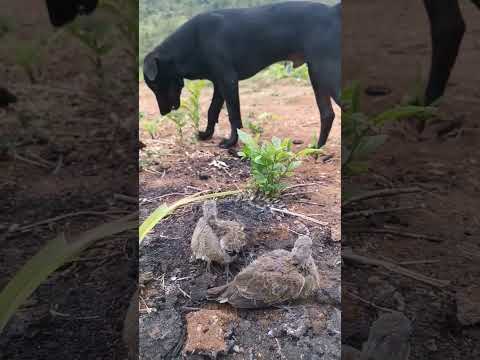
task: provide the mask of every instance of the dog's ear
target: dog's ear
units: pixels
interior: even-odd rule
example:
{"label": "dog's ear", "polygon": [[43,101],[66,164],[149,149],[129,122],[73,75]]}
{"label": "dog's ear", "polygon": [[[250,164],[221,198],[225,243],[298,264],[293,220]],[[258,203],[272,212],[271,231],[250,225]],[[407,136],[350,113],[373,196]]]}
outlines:
{"label": "dog's ear", "polygon": [[158,68],[158,62],[155,56],[151,55],[149,55],[145,58],[144,63],[144,68],[143,66],[144,75],[149,79],[147,80],[153,81],[155,80],[158,74],[159,69]]}

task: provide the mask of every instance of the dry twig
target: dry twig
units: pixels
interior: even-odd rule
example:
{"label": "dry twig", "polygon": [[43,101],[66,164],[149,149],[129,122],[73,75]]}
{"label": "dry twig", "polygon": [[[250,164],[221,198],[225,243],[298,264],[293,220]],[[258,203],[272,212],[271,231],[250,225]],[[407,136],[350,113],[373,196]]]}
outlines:
{"label": "dry twig", "polygon": [[308,216],[301,214],[292,212],[288,210],[278,209],[279,208],[270,207],[270,210],[281,213],[300,218],[314,223],[323,226],[328,226],[328,224],[327,222],[323,222]]}
{"label": "dry twig", "polygon": [[342,207],[347,206],[353,203],[373,198],[389,196],[412,193],[420,192],[423,190],[418,187],[410,187],[408,188],[384,189],[373,191],[367,192],[350,198],[342,203]]}
{"label": "dry twig", "polygon": [[395,273],[403,275],[412,278],[430,285],[435,286],[441,288],[448,286],[450,282],[446,280],[441,280],[435,279],[413,271],[403,268],[394,263],[382,260],[375,259],[356,254],[350,249],[346,249],[342,251],[342,259],[349,260],[368,265],[380,266],[385,268]]}

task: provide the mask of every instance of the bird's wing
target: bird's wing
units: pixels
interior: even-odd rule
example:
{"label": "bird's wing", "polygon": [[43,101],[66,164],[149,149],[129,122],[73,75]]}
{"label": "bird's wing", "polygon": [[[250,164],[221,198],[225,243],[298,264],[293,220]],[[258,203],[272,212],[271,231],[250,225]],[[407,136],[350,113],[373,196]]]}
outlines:
{"label": "bird's wing", "polygon": [[290,256],[262,256],[237,275],[235,279],[235,285],[238,291],[239,296],[255,301],[263,302],[267,304],[274,304],[297,298],[301,293],[305,283],[305,278],[297,269],[291,261]]}
{"label": "bird's wing", "polygon": [[191,247],[192,251],[196,258],[200,258],[204,259],[206,257],[213,261],[221,262],[223,258],[223,252],[220,247],[218,238],[207,222],[204,218],[200,218],[194,230],[192,237],[191,243]]}

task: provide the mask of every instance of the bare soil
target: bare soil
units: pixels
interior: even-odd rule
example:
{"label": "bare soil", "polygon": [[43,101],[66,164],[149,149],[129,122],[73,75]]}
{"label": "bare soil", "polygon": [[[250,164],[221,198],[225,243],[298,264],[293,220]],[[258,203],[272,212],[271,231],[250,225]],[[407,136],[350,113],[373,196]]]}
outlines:
{"label": "bare soil", "polygon": [[[310,233],[314,240],[314,258],[320,270],[327,296],[279,308],[252,311],[236,310],[227,305],[219,305],[206,301],[206,289],[226,283],[225,271],[219,267],[215,268],[212,275],[205,274],[205,264],[191,260],[190,240],[196,223],[201,215],[200,205],[185,207],[160,223],[142,244],[140,251],[140,275],[152,273],[153,279],[145,285],[140,304],[140,351],[147,359],[152,350],[148,329],[152,326],[151,317],[158,317],[157,326],[163,319],[177,316],[165,316],[165,312],[180,314],[182,331],[171,335],[175,339],[169,349],[155,347],[156,354],[162,351],[166,358],[175,358],[185,353],[184,343],[188,337],[186,317],[196,320],[193,328],[210,327],[202,322],[204,309],[216,310],[219,318],[233,318],[219,336],[225,338],[212,340],[210,330],[200,339],[189,339],[188,350],[191,345],[208,342],[213,348],[218,340],[226,344],[226,351],[219,352],[219,358],[238,359],[302,359],[339,358],[340,314],[334,305],[338,306],[340,285],[340,121],[337,117],[326,151],[327,156],[321,156],[318,160],[308,159],[287,182],[292,188],[273,203],[246,196],[218,200],[220,216],[245,223],[249,243],[245,256],[231,268],[234,275],[244,266],[263,253],[278,248],[291,249],[299,233]],[[166,121],[161,122],[158,139],[153,139],[141,128],[141,139],[147,146],[140,152],[140,161],[144,168],[140,175],[140,203],[142,220],[164,201],[170,203],[190,193],[208,190],[215,191],[245,188],[249,181],[249,165],[230,152],[217,147],[221,137],[229,133],[229,122],[223,110],[213,140],[205,142],[192,141],[193,131],[188,129],[181,144],[172,125]],[[257,77],[242,83],[240,96],[244,122],[251,120],[255,122],[264,115],[262,139],[270,140],[272,136],[297,140],[296,151],[308,145],[319,130],[319,116],[312,90],[308,83],[287,79],[276,81]],[[140,88],[140,111],[148,118],[158,117],[158,108],[152,93],[142,82]],[[269,210],[270,205],[307,215],[322,222],[323,226],[294,217],[274,213]],[[201,98],[202,124],[206,123],[206,113],[212,93],[208,87]],[[186,353],[187,358],[195,359],[201,353],[207,357],[214,357],[213,351],[197,351],[197,355]],[[223,162],[227,167],[222,169],[214,166],[213,161]],[[155,308],[156,312],[147,313],[149,308]],[[168,320],[163,328],[171,326]]]}
{"label": "bare soil", "polygon": [[[101,82],[88,57],[89,50],[72,38],[65,35],[55,41],[35,67],[37,83],[32,84],[15,60],[15,49],[31,46],[32,42],[49,37],[54,33],[49,23],[44,2],[16,1],[2,11],[2,17],[12,20],[12,32],[3,37],[0,58],[1,85],[6,87],[18,97],[18,102],[6,109],[0,109],[0,193],[1,209],[0,232],[0,289],[4,286],[17,270],[49,240],[61,232],[72,234],[86,230],[125,213],[135,211],[136,205],[113,199],[115,193],[137,197],[137,137],[134,130],[137,119],[136,89],[128,88],[128,84],[137,82],[127,70],[123,49],[117,49],[105,59],[105,81]],[[127,355],[121,339],[123,318],[130,296],[136,285],[137,263],[136,232],[101,241],[69,262],[47,280],[29,299],[6,328],[0,339],[1,357],[7,359],[124,359]],[[44,220],[49,220],[24,231],[22,228]],[[122,57],[122,70],[117,70]]]}
{"label": "bare soil", "polygon": [[[480,103],[478,61],[480,57],[479,37],[480,30],[479,13],[470,2],[465,1],[461,3],[467,23],[467,32],[445,96],[440,107],[446,121],[463,118],[460,128],[437,137],[432,124],[419,140],[411,131],[395,126],[390,132],[390,139],[372,160],[370,174],[352,179],[342,179],[345,186],[352,184],[367,190],[419,186],[423,191],[419,193],[366,201],[343,210],[344,215],[353,210],[413,206],[417,209],[372,216],[343,224],[344,234],[343,245],[352,248],[356,253],[373,258],[392,261],[418,273],[450,282],[446,288],[434,287],[384,269],[346,261],[342,269],[342,342],[358,347],[366,340],[371,322],[378,317],[382,307],[404,312],[413,322],[414,329],[411,359],[472,359],[480,356],[480,330],[478,325],[468,327],[460,325],[456,317],[455,293],[479,282],[480,269],[478,262],[480,252],[478,164],[480,160],[478,151]],[[344,5],[344,44],[344,79],[349,80],[360,80],[364,86],[385,86],[393,90],[387,97],[363,97],[366,112],[377,112],[401,101],[414,84],[418,70],[428,75],[430,49],[428,22],[421,1],[409,0],[400,2],[389,2],[387,11],[383,1],[352,1]],[[365,227],[372,229],[392,228],[407,232],[430,235],[441,239],[437,242],[400,236],[369,233],[363,234],[347,231],[348,226]]]}

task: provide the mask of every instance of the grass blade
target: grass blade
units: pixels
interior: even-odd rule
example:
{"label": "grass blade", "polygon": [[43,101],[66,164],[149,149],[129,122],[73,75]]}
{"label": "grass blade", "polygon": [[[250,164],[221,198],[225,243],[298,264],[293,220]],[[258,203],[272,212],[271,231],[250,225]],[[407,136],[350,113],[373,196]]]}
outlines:
{"label": "grass blade", "polygon": [[0,333],[1,333],[11,317],[17,310],[40,285],[45,280],[56,270],[77,254],[96,241],[122,232],[127,230],[134,229],[138,226],[138,212],[125,217],[106,223],[74,236],[66,238],[65,234],[61,234],[46,243],[44,247],[25,264],[8,283],[0,293]]}
{"label": "grass blade", "polygon": [[169,206],[165,204],[163,204],[158,208],[150,215],[147,218],[141,225],[139,231],[139,243],[141,243],[147,234],[162,220],[171,214],[176,210],[181,207],[187,205],[191,203],[203,201],[214,198],[226,197],[238,194],[242,192],[242,190],[233,190],[224,192],[201,195],[201,193],[194,194],[194,195],[181,199]]}

